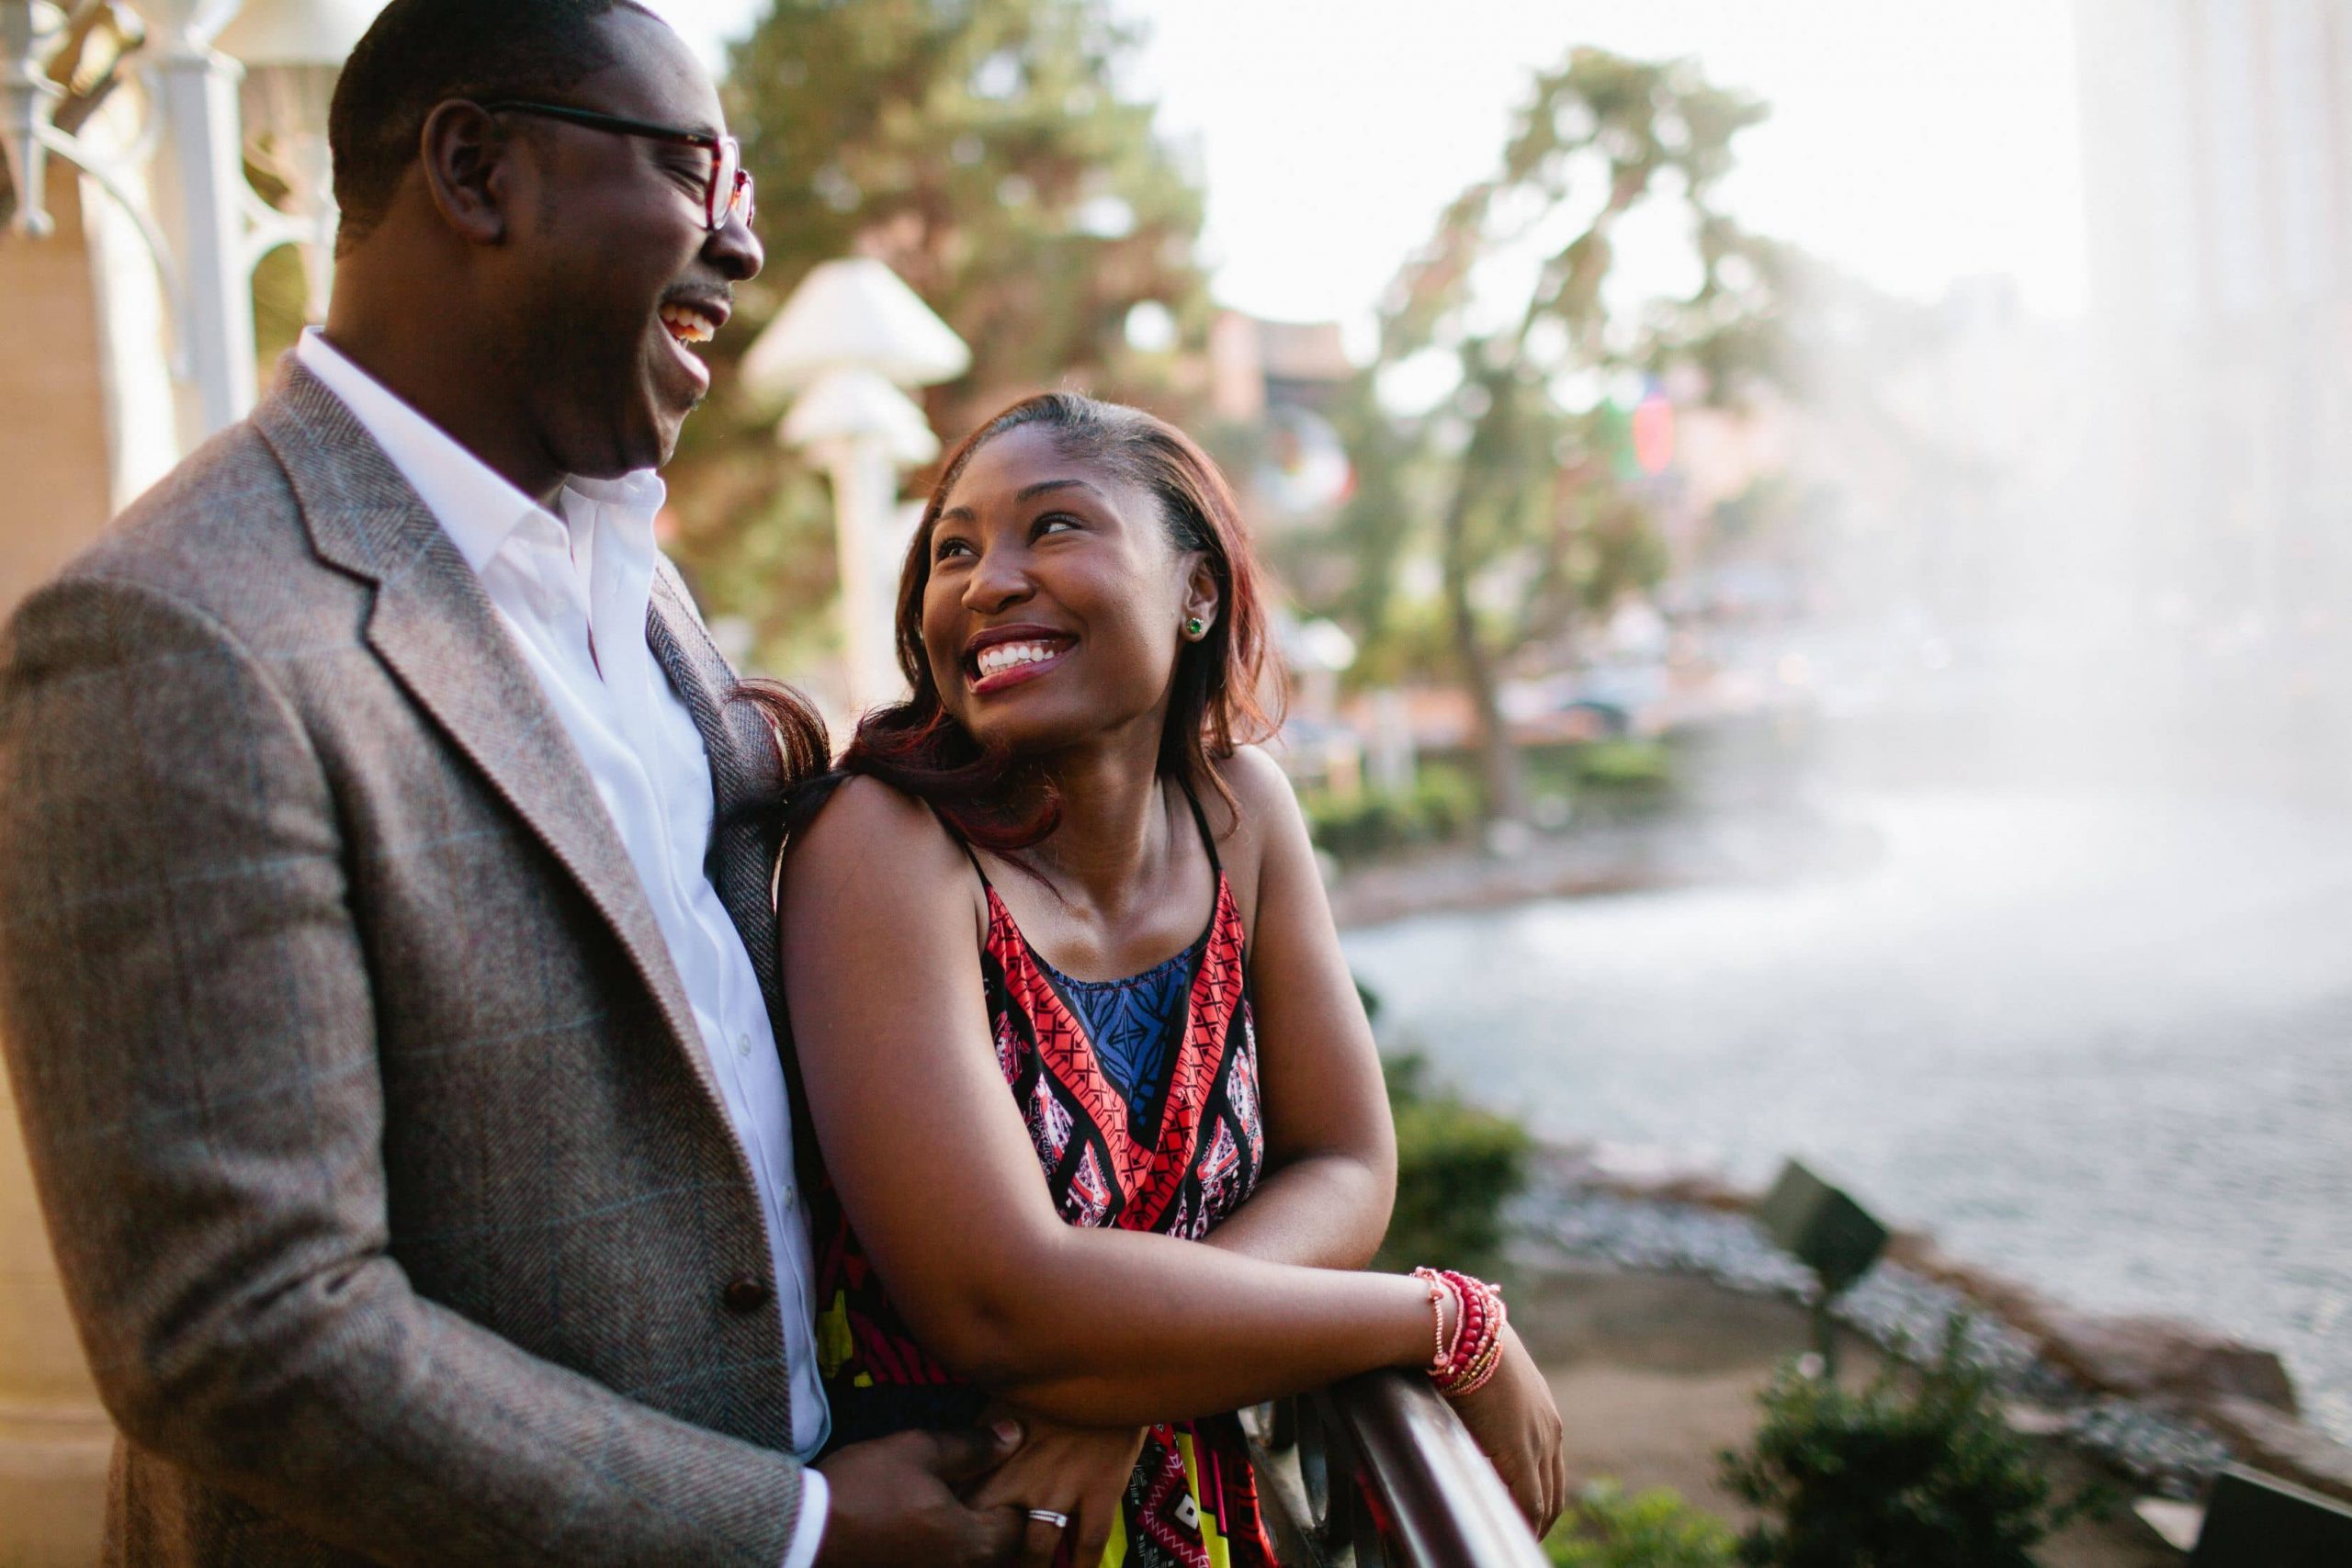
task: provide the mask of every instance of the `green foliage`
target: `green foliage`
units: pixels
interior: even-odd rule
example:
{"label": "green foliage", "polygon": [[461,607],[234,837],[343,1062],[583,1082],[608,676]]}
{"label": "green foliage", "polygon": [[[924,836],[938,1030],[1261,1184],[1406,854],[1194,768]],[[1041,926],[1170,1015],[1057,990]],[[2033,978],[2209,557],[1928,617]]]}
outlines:
{"label": "green foliage", "polygon": [[1765,1418],[1747,1453],[1724,1455],[1725,1484],[1768,1517],[1741,1538],[1740,1561],[1762,1568],[2032,1568],[2030,1549],[2092,1504],[2087,1495],[2061,1506],[2027,1441],[2007,1428],[1988,1374],[1966,1361],[1962,1325],[1953,1323],[1934,1362],[1911,1371],[1892,1361],[1866,1389],[1853,1393],[1785,1366],[1759,1399]]}
{"label": "green foliage", "polygon": [[[755,405],[732,372],[743,353],[812,265],[843,255],[874,254],[888,262],[972,347],[974,370],[923,395],[932,426],[949,445],[1007,400],[1050,386],[1071,385],[1186,420],[1197,380],[1186,368],[1205,341],[1210,308],[1196,253],[1203,197],[1154,131],[1152,106],[1122,96],[1117,84],[1134,38],[1103,0],[774,0],[749,37],[733,47],[723,98],[759,186],[765,272],[740,291],[737,319],[708,351],[720,393],[690,423],[668,478],[681,533],[669,543],[713,614],[750,617],[769,667],[788,666],[835,591],[826,483],[772,437],[781,408]],[[1145,352],[1128,344],[1128,312],[1147,301],[1167,310],[1179,329],[1175,346]]]}
{"label": "green foliage", "polygon": [[1426,1061],[1416,1053],[1384,1056],[1383,1065],[1398,1145],[1397,1193],[1390,1225],[1375,1267],[1396,1269],[1435,1263],[1476,1272],[1490,1269],[1499,1256],[1503,1208],[1525,1185],[1532,1139],[1517,1122],[1468,1105],[1452,1091],[1429,1085]]}
{"label": "green foliage", "polygon": [[[1370,787],[1343,794],[1327,789],[1307,790],[1301,796],[1311,836],[1318,847],[1347,866],[1466,840],[1479,821],[1480,795],[1466,761],[1449,753],[1446,760],[1422,760],[1412,791],[1400,795]],[[1535,795],[1565,798],[1576,807],[1621,816],[1657,809],[1671,801],[1676,781],[1674,751],[1665,741],[1628,738],[1529,747],[1525,752],[1528,779]]]}
{"label": "green foliage", "polygon": [[1652,739],[1613,739],[1590,742],[1578,748],[1575,759],[1575,780],[1581,786],[1608,790],[1662,791],[1672,782],[1672,758],[1666,745]]}
{"label": "green foliage", "polygon": [[1363,789],[1343,795],[1324,789],[1305,796],[1303,806],[1315,843],[1343,863],[1355,863],[1404,850],[1457,840],[1474,825],[1477,817],[1477,791],[1467,776],[1459,770],[1435,763],[1419,768],[1412,790],[1401,795],[1377,789]]}
{"label": "green foliage", "polygon": [[1561,1568],[1735,1568],[1736,1539],[1725,1522],[1690,1505],[1671,1488],[1652,1488],[1629,1496],[1615,1480],[1600,1480],[1589,1484],[1544,1543],[1550,1562]]}

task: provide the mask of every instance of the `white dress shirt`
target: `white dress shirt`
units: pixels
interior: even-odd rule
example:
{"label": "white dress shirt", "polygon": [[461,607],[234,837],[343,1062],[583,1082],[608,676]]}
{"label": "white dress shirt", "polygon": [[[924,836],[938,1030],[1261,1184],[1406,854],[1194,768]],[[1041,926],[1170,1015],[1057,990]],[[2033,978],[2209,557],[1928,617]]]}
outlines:
{"label": "white dress shirt", "polygon": [[[792,1440],[802,1457],[812,1456],[826,1438],[830,1416],[817,1369],[809,1227],[797,1185],[786,1077],[759,981],[741,936],[702,867],[716,809],[706,747],[692,716],[650,651],[646,630],[659,553],[654,525],[666,488],[650,469],[610,481],[568,480],[560,522],[334,347],[313,328],[299,341],[297,360],[340,398],[419,495],[471,567],[579,751],[637,872],[689,1001],[712,1074],[748,1157],[767,1223],[792,1391]],[[813,1560],[828,1506],[826,1481],[813,1469],[805,1472],[804,1512],[783,1568],[803,1568]]]}

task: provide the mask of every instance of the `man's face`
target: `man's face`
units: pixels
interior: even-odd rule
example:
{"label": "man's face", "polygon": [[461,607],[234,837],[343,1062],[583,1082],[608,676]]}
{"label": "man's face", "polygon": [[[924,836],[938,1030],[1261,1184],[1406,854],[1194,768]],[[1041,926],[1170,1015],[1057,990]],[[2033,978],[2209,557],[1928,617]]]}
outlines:
{"label": "man's face", "polygon": [[[531,186],[518,204],[497,283],[514,316],[503,347],[526,398],[535,434],[560,468],[587,478],[609,478],[667,462],[685,417],[707,391],[710,372],[691,347],[726,323],[733,284],[756,275],[763,258],[760,244],[739,218],[708,231],[703,199],[713,156],[707,151],[554,120],[507,117],[513,134],[527,139]],[[677,36],[657,19],[618,8],[597,20],[616,63],[560,96],[564,105],[647,123],[716,135],[726,130],[718,96],[708,76]]]}

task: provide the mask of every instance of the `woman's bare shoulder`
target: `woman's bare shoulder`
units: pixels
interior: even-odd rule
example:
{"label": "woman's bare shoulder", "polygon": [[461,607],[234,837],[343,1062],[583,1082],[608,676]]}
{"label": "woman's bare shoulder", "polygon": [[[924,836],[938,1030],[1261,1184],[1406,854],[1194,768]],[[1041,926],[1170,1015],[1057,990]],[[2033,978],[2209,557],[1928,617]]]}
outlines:
{"label": "woman's bare shoulder", "polygon": [[1214,764],[1246,809],[1293,806],[1295,802],[1289,778],[1272,756],[1262,745],[1248,744],[1237,746],[1233,752]]}
{"label": "woman's bare shoulder", "polygon": [[803,882],[831,882],[845,874],[905,891],[933,889],[943,884],[960,883],[968,873],[968,864],[957,841],[926,805],[885,782],[855,774],[839,784],[813,818],[795,835],[786,851],[784,874],[787,886]]}
{"label": "woman's bare shoulder", "polygon": [[1273,757],[1261,747],[1245,744],[1212,764],[1229,798],[1216,791],[1202,796],[1220,856],[1240,882],[1254,894],[1262,869],[1295,838],[1304,835],[1303,818],[1289,778]]}
{"label": "woman's bare shoulder", "polygon": [[1221,839],[1263,840],[1272,829],[1298,816],[1298,807],[1291,781],[1274,758],[1261,745],[1244,745],[1212,764],[1231,796],[1235,810],[1222,814],[1230,818],[1218,834]]}

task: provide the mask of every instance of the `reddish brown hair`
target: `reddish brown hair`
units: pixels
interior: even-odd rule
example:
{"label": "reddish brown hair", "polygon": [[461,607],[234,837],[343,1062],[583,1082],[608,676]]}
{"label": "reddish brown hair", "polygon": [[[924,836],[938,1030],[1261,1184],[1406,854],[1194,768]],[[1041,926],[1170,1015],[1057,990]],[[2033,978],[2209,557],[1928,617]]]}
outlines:
{"label": "reddish brown hair", "polygon": [[[1067,392],[1050,392],[1015,402],[968,435],[948,457],[901,567],[896,616],[897,658],[911,691],[907,700],[865,714],[847,751],[833,771],[797,780],[778,805],[786,831],[808,818],[843,777],[871,775],[929,805],[956,831],[978,846],[1003,852],[1025,848],[1048,836],[1059,821],[1059,801],[1028,759],[985,752],[945,708],[926,656],[921,625],[934,531],[947,497],[974,456],[988,443],[1018,428],[1043,427],[1066,458],[1092,465],[1151,495],[1176,550],[1201,553],[1219,591],[1221,608],[1205,637],[1180,646],[1158,761],[1159,773],[1231,795],[1212,763],[1273,732],[1278,716],[1263,694],[1270,639],[1261,579],[1231,489],[1212,459],[1182,432],[1144,411]],[[796,694],[759,682],[742,694],[761,705],[782,732],[787,757],[809,755],[811,712]],[[825,754],[821,724],[814,731],[814,755]]]}

